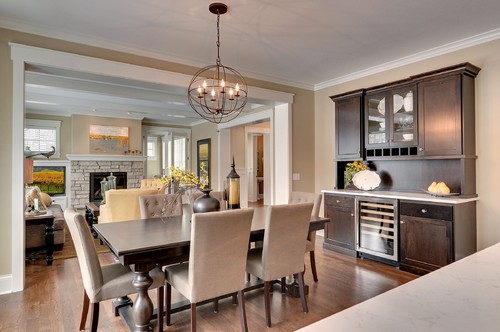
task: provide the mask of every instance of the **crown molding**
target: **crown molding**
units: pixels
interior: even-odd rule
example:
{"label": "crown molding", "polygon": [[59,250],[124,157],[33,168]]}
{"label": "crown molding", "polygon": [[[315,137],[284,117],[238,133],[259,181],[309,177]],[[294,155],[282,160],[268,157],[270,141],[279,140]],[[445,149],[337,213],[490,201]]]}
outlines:
{"label": "crown molding", "polygon": [[434,48],[392,61],[376,66],[359,71],[324,82],[315,85],[314,91],[330,87],[365,77],[399,67],[425,60],[438,56],[477,45],[492,41],[500,38],[500,29],[496,29],[478,35],[453,42]]}

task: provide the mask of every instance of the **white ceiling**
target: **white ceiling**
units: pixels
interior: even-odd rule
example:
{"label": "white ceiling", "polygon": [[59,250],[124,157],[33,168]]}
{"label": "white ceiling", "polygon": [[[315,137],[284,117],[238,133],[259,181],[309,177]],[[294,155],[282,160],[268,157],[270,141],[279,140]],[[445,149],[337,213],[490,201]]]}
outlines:
{"label": "white ceiling", "polygon": [[[496,0],[405,0],[364,0],[350,1],[328,0],[305,1],[287,0],[228,0],[229,12],[221,17],[221,64],[235,68],[245,76],[313,90],[333,85],[352,78],[490,40],[500,38],[500,1]],[[216,17],[207,10],[212,1],[202,0],[169,1],[147,0],[88,0],[84,1],[34,0],[1,0],[0,5],[0,26],[12,29],[151,57],[199,67],[216,63]],[[186,102],[185,91],[171,91],[169,87],[145,85],[141,82],[117,82],[104,77],[87,77],[45,68],[33,68],[33,73],[28,78],[27,98],[39,103],[27,107],[43,110],[56,109],[58,105],[70,112],[77,109],[95,108],[97,112],[125,111],[137,116],[181,124],[191,124],[199,119]]]}

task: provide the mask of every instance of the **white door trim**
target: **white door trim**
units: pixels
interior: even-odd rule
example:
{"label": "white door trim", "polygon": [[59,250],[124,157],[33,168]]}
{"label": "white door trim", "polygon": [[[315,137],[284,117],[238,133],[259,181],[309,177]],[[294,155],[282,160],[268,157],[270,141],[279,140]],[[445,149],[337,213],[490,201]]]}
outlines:
{"label": "white door trim", "polygon": [[[6,291],[16,292],[24,289],[24,243],[25,239],[23,205],[24,207],[23,174],[15,170],[23,169],[23,138],[25,111],[24,97],[25,93],[24,80],[26,64],[34,64],[83,72],[111,76],[182,87],[187,87],[192,76],[157,69],[97,58],[14,43],[9,43],[11,50],[11,59],[13,63],[13,97],[12,172],[12,205],[11,210],[12,218],[11,222],[12,228],[12,262],[11,289]],[[255,87],[249,87],[253,99],[277,104],[293,102],[293,94]]]}

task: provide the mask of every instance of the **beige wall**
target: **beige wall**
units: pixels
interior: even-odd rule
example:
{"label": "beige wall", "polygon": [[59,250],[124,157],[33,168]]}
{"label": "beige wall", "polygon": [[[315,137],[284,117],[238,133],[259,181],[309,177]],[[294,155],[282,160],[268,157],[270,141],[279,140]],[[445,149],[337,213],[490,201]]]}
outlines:
{"label": "beige wall", "polygon": [[119,119],[102,117],[94,117],[78,115],[74,115],[73,118],[72,134],[73,140],[72,149],[71,153],[78,154],[89,154],[89,142],[90,125],[96,125],[126,127],[129,127],[129,150],[133,151],[134,150],[142,151],[142,124],[140,120]]}
{"label": "beige wall", "polygon": [[246,163],[245,149],[246,145],[245,129],[244,125],[239,127],[231,128],[231,156],[234,157],[235,164],[235,168],[247,168],[249,167]]}
{"label": "beige wall", "polygon": [[300,180],[292,182],[292,191],[314,192],[315,172],[310,169],[314,169],[315,153],[324,153],[324,149],[316,150],[315,147],[316,142],[315,133],[315,97],[311,90],[301,94],[300,98],[295,95],[292,113],[292,173],[296,173],[300,174]]}
{"label": "beige wall", "polygon": [[60,138],[60,145],[61,159],[65,159],[67,154],[89,154],[89,131],[90,125],[107,125],[129,127],[129,149],[142,151],[142,125],[140,120],[135,120],[119,119],[100,117],[95,117],[76,115],[70,117],[64,116],[45,115],[29,113],[29,109],[26,114],[26,118],[33,119],[52,120],[61,121]]}
{"label": "beige wall", "polygon": [[468,61],[482,69],[476,80],[476,152],[478,156],[477,165],[477,190],[479,197],[477,216],[478,222],[478,250],[500,241],[500,209],[498,188],[500,184],[500,155],[496,152],[500,142],[500,132],[497,127],[500,120],[500,95],[499,91],[500,73],[500,39],[489,43],[469,48],[399,68],[390,70],[361,79],[317,91],[315,95],[315,130],[316,134],[315,185],[316,191],[333,188],[334,184],[334,105],[328,96],[361,88],[365,88],[405,78],[412,75]]}

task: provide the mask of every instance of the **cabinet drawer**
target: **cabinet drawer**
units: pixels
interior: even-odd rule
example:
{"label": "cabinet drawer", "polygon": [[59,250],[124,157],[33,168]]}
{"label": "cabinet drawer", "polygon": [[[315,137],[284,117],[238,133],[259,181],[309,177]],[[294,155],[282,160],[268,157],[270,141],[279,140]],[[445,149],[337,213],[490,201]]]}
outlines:
{"label": "cabinet drawer", "polygon": [[453,207],[446,205],[437,205],[422,203],[418,203],[400,202],[400,215],[412,216],[417,217],[432,219],[444,220],[449,221],[453,221]]}
{"label": "cabinet drawer", "polygon": [[342,195],[335,195],[325,194],[325,205],[343,207],[353,209],[354,207],[354,197]]}

